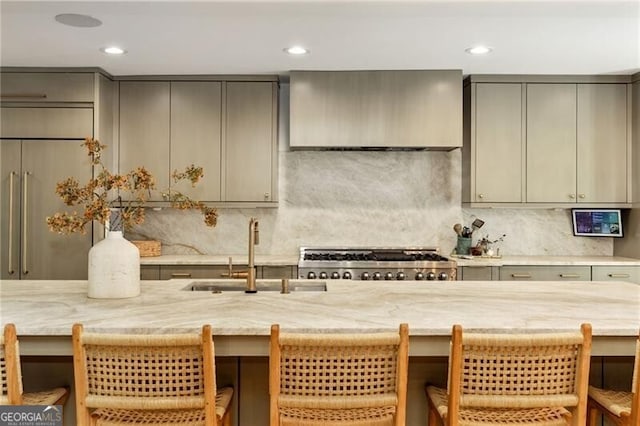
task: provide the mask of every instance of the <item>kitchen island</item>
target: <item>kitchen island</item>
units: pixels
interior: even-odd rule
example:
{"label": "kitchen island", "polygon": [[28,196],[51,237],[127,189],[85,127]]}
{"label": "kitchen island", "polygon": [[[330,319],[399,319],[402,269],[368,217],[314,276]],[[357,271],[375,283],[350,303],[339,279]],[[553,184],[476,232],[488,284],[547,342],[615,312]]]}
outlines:
{"label": "kitchen island", "polygon": [[[294,291],[286,295],[272,290],[249,294],[239,291],[184,291],[194,280],[142,281],[142,294],[137,298],[108,300],[88,299],[86,281],[0,281],[0,317],[3,325],[12,322],[16,324],[19,336],[27,387],[43,380],[54,369],[61,371],[56,380],[72,384],[71,341],[70,336],[72,323],[82,322],[89,331],[161,334],[165,333],[198,332],[204,322],[213,325],[218,385],[233,385],[237,393],[234,402],[236,426],[268,425],[268,337],[271,323],[280,323],[283,330],[302,332],[368,332],[396,330],[400,322],[408,322],[410,334],[410,354],[407,425],[424,425],[426,409],[423,387],[426,382],[445,386],[451,324],[460,323],[467,330],[501,332],[553,332],[577,330],[581,322],[591,322],[593,330],[591,382],[597,385],[608,385],[630,375],[636,338],[640,327],[640,285],[620,282],[560,282],[460,281],[440,282],[327,280],[326,291]],[[73,416],[73,403],[67,403],[65,415]],[[55,384],[51,378],[47,385]]]}
{"label": "kitchen island", "polygon": [[372,332],[395,329],[400,322],[408,322],[411,339],[410,354],[416,356],[447,356],[448,338],[453,324],[460,323],[469,331],[553,332],[577,329],[582,322],[590,322],[594,330],[594,355],[629,355],[634,353],[632,340],[640,327],[640,286],[621,282],[462,282],[370,281],[326,280],[326,291],[301,291],[282,294],[274,290],[249,294],[239,291],[212,292],[183,290],[192,280],[142,281],[142,295],[129,299],[88,299],[86,281],[7,281],[0,281],[0,313],[3,324],[12,322],[16,324],[24,353],[35,355],[71,355],[70,337],[72,323],[83,322],[88,330],[124,333],[164,333],[197,332],[205,322],[212,325],[218,355],[241,356],[267,355],[270,324],[279,323],[283,330],[301,332]]}

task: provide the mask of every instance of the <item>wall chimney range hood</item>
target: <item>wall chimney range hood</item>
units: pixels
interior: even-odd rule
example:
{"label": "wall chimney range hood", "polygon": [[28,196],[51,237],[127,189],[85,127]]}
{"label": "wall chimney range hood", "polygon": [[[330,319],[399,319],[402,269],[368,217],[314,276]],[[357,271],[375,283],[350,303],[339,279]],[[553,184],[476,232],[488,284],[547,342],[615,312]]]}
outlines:
{"label": "wall chimney range hood", "polygon": [[404,70],[400,71],[292,71],[290,77],[290,146],[292,150],[356,150],[377,151],[400,150],[452,150],[462,146],[462,70]]}

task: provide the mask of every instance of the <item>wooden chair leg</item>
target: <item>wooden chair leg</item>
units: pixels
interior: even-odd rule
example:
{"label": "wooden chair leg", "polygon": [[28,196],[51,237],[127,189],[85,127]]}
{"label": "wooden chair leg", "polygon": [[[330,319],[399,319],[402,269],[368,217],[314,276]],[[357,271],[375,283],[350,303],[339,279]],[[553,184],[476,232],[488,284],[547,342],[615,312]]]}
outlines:
{"label": "wooden chair leg", "polygon": [[592,405],[588,403],[587,410],[587,423],[586,421],[587,426],[596,426],[598,417],[598,409]]}

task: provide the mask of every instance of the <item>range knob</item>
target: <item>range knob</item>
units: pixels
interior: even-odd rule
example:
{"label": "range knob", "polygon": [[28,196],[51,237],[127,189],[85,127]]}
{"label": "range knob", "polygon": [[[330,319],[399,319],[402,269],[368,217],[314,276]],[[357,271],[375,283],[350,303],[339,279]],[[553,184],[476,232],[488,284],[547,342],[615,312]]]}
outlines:
{"label": "range knob", "polygon": [[394,278],[394,274],[392,272],[389,272],[385,273],[384,279],[387,280],[393,280]]}
{"label": "range knob", "polygon": [[322,279],[327,279],[328,276],[326,272],[325,273],[324,271],[319,273],[319,278]]}
{"label": "range knob", "polygon": [[405,280],[406,276],[404,272],[398,272],[396,277],[398,281],[399,280]]}
{"label": "range knob", "polygon": [[448,280],[448,274],[445,272],[440,272],[438,275],[438,280]]}
{"label": "range knob", "polygon": [[361,279],[364,280],[369,280],[370,278],[370,274],[367,272],[363,272],[361,275]]}
{"label": "range knob", "polygon": [[426,274],[426,279],[431,281],[436,279],[436,274],[433,272],[431,271]]}
{"label": "range knob", "polygon": [[420,272],[417,272],[415,276],[415,280],[424,280],[425,278],[424,273]]}
{"label": "range knob", "polygon": [[316,279],[316,277],[317,277],[315,272],[312,271],[307,274],[307,279]]}
{"label": "range knob", "polygon": [[347,271],[343,273],[343,279],[352,279],[352,275],[351,272]]}
{"label": "range knob", "polygon": [[373,275],[373,280],[380,280],[381,278],[382,277],[380,272],[374,272]]}
{"label": "range knob", "polygon": [[331,275],[331,279],[338,279],[340,278],[340,274],[337,272],[332,272]]}

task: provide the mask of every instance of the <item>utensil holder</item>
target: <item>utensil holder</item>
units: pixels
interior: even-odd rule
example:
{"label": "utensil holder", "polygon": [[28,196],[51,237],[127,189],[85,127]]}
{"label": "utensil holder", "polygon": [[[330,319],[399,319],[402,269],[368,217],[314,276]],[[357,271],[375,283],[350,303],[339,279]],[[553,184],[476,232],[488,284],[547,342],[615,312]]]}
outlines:
{"label": "utensil holder", "polygon": [[457,236],[456,254],[461,255],[468,255],[472,243],[472,239],[471,237],[467,237]]}

